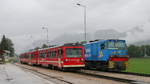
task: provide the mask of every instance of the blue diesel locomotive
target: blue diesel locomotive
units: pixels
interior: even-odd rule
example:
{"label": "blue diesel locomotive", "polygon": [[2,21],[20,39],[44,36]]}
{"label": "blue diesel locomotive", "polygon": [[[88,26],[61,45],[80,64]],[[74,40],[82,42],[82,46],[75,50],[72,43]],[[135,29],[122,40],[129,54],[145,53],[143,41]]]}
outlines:
{"label": "blue diesel locomotive", "polygon": [[127,53],[127,49],[125,40],[111,39],[107,40],[100,40],[92,42],[91,42],[84,44],[85,48],[85,62],[86,68],[94,68],[104,70],[116,70],[118,71],[125,70],[128,64],[128,61],[129,57]]}

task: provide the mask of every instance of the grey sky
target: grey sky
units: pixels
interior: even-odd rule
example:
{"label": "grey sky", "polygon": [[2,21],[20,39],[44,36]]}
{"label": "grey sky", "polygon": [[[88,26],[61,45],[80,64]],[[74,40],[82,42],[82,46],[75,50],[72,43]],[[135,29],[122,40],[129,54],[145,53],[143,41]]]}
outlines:
{"label": "grey sky", "polygon": [[8,37],[12,38],[14,42],[17,52],[26,48],[24,47],[30,44],[35,40],[40,39],[44,39],[46,38],[45,33],[47,32],[40,27],[45,26],[50,29],[49,30],[49,40],[51,40],[65,33],[74,33],[83,32],[83,8],[76,6],[76,2],[79,2],[83,4],[87,5],[87,31],[89,32],[93,32],[97,30],[104,29],[108,29],[113,28],[117,30],[122,32],[127,31],[131,29],[136,26],[140,26],[144,31],[145,32],[131,34],[133,33],[128,33],[128,35],[125,39],[129,41],[135,41],[149,39],[150,33],[149,35],[150,29],[149,30],[150,25],[150,0],[0,0],[0,35],[4,34]]}

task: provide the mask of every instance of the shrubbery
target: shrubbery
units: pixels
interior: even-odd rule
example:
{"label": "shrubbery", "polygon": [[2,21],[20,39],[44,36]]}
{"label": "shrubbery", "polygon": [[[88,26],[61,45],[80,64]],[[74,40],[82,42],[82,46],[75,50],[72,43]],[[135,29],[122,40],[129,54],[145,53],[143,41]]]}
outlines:
{"label": "shrubbery", "polygon": [[150,56],[150,45],[145,45],[139,46],[132,45],[128,46],[128,53],[130,56],[131,57],[144,57],[146,54],[146,56]]}

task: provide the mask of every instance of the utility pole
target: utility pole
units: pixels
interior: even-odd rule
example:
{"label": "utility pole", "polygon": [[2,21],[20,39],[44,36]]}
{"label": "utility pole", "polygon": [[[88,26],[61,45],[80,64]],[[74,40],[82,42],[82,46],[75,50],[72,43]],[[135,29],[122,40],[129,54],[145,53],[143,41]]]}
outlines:
{"label": "utility pole", "polygon": [[84,8],[84,40],[87,41],[87,37],[86,28],[87,23],[86,22],[86,5],[83,5],[79,3],[75,4],[77,5]]}
{"label": "utility pole", "polygon": [[49,37],[48,32],[48,28],[46,27],[42,27],[42,29],[46,29],[47,31],[47,46],[49,42],[49,41],[48,38],[49,38],[48,35]]}

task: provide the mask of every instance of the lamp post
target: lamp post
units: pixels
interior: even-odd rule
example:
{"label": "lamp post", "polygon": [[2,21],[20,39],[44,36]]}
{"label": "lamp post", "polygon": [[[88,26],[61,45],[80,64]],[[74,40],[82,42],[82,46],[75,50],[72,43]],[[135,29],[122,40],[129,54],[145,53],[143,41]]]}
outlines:
{"label": "lamp post", "polygon": [[48,37],[48,28],[46,27],[42,27],[42,29],[46,29],[47,31],[47,46],[49,42]]}
{"label": "lamp post", "polygon": [[87,41],[86,28],[86,5],[83,5],[79,3],[75,4],[77,5],[84,8],[84,40]]}

